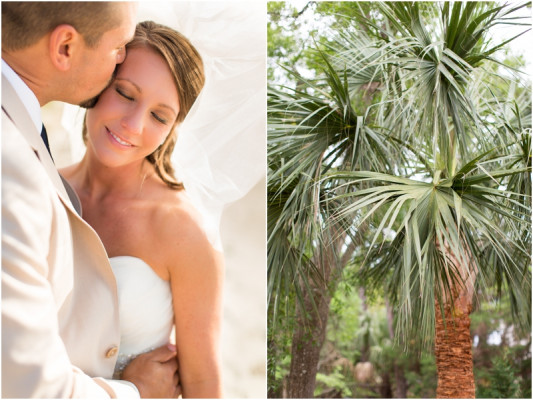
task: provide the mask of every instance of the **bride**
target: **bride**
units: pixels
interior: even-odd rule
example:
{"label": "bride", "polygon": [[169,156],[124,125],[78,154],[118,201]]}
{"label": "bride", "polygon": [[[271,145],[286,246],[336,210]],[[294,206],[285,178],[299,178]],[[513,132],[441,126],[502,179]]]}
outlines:
{"label": "bride", "polygon": [[185,37],[172,29],[149,21],[138,24],[133,41],[128,44],[126,60],[117,69],[114,79],[86,114],[84,137],[87,149],[81,161],[60,171],[80,198],[84,218],[98,233],[108,253],[117,280],[121,321],[121,341],[115,377],[127,379],[121,372],[133,357],[167,343],[174,325],[180,381],[184,397],[222,397],[219,341],[222,311],[223,261],[222,254],[211,245],[202,217],[196,210],[182,184],[176,180],[170,159],[177,139],[177,129],[205,84],[202,60],[197,51]]}

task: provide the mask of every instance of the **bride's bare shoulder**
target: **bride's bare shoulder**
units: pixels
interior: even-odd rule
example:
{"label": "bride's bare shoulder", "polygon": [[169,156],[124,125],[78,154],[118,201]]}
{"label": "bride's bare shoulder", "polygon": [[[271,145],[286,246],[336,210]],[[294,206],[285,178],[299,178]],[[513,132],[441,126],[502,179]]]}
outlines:
{"label": "bride's bare shoulder", "polygon": [[[155,246],[152,251],[156,250],[159,254],[159,259],[171,276],[173,273],[186,274],[196,271],[195,273],[219,270],[221,265],[220,253],[213,247],[209,239],[203,218],[185,191],[181,190],[166,196],[155,208],[155,216],[152,228],[154,242]],[[184,277],[189,275],[179,275]]]}
{"label": "bride's bare shoulder", "polygon": [[191,200],[185,190],[172,190],[167,192],[165,196],[159,201],[155,208],[156,217],[154,219],[157,223],[158,236],[166,242],[171,240],[177,244],[186,243],[189,245],[208,245],[208,243],[203,217]]}

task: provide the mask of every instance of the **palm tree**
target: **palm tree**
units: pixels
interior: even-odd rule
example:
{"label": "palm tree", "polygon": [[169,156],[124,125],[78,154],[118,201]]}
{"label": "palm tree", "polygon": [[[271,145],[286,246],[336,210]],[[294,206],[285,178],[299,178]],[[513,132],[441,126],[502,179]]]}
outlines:
{"label": "palm tree", "polygon": [[493,45],[489,35],[495,25],[517,23],[513,13],[528,4],[512,6],[489,3],[390,3],[376,3],[376,17],[370,18],[362,12],[354,16],[359,28],[335,33],[322,53],[325,80],[312,82],[298,76],[299,88],[269,89],[269,239],[268,249],[269,305],[272,325],[278,306],[294,296],[300,305],[293,342],[289,397],[311,397],[315,370],[312,365],[320,350],[331,291],[341,277],[342,268],[358,251],[365,255],[360,277],[368,287],[384,288],[394,307],[396,338],[417,337],[428,346],[434,343],[438,372],[438,397],[475,397],[469,318],[474,293],[486,294],[496,284],[498,295],[509,294],[514,318],[525,330],[531,327],[530,211],[531,173],[531,109],[529,88],[519,84],[527,78],[511,68],[506,68],[492,56],[509,41]]}
{"label": "palm tree", "polygon": [[[324,221],[331,220],[332,206],[342,202],[325,200],[340,192],[327,184],[316,185],[326,173],[340,167],[344,169],[386,166],[391,158],[390,145],[385,144],[385,136],[364,125],[351,106],[351,98],[346,81],[341,80],[327,59],[323,58],[326,67],[325,82],[311,82],[290,71],[303,86],[314,92],[313,95],[295,88],[292,92],[269,88],[269,145],[268,210],[268,260],[269,267],[268,302],[273,310],[271,321],[276,321],[275,315],[280,304],[293,293],[301,307],[297,308],[296,322],[292,343],[291,371],[289,377],[288,397],[312,397],[320,350],[324,341],[330,300],[343,268],[351,258],[359,241],[353,232],[351,218],[337,218],[335,223],[325,226]],[[335,91],[327,93],[323,89],[324,85],[328,87],[334,87]]]}

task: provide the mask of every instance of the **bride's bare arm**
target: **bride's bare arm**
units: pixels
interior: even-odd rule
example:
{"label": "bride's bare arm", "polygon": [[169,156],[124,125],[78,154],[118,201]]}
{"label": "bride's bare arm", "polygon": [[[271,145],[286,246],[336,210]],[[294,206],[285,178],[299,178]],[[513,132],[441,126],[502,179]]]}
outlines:
{"label": "bride's bare arm", "polygon": [[[168,252],[165,256],[170,277],[175,318],[179,373],[184,398],[222,398],[222,388],[220,350],[220,336],[222,317],[222,297],[224,270],[222,254],[212,247],[196,219],[186,212],[181,212],[171,221],[166,221],[165,237],[166,248]],[[171,228],[179,225],[179,232]]]}

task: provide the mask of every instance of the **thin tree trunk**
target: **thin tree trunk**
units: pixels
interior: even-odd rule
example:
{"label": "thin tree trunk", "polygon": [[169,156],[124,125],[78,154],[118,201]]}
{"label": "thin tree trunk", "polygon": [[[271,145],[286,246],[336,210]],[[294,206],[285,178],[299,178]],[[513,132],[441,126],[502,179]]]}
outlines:
{"label": "thin tree trunk", "polygon": [[[394,359],[393,363],[394,377],[395,386],[394,384],[394,398],[407,398],[407,391],[408,387],[403,368],[402,369]],[[393,315],[393,310],[387,298],[386,299],[386,305],[387,321],[388,325],[389,335],[392,341],[394,340]]]}
{"label": "thin tree trunk", "polygon": [[407,398],[407,391],[408,387],[406,378],[403,370],[395,361],[394,366],[395,385],[394,392],[394,398]]}
{"label": "thin tree trunk", "polygon": [[[317,257],[316,263],[323,273],[323,281],[321,285],[317,285],[311,279],[308,283],[312,290],[312,300],[309,291],[303,288],[304,310],[298,307],[296,315],[296,324],[291,346],[291,363],[287,383],[287,394],[289,398],[312,398],[314,393],[320,353],[325,339],[331,297],[338,280],[338,273],[349,261],[355,250],[355,245],[351,244],[339,260],[337,256],[339,249],[345,238],[345,234],[337,236],[336,250],[333,246],[323,251],[321,256]],[[317,309],[313,308],[313,299]]]}
{"label": "thin tree trunk", "polygon": [[382,375],[382,380],[383,380],[379,388],[379,391],[381,398],[392,398],[393,396],[392,386],[391,383],[390,376],[388,372],[384,372]]}
{"label": "thin tree trunk", "polygon": [[298,308],[295,331],[292,338],[291,362],[287,388],[289,398],[312,398],[316,382],[316,377],[320,352],[324,342],[329,311],[329,305],[331,297],[328,293],[327,288],[315,288],[313,292],[314,301],[318,309],[318,313],[314,310],[312,301],[307,292],[304,292],[304,297],[305,311]]}
{"label": "thin tree trunk", "polygon": [[[363,343],[359,360],[359,362],[368,362],[370,359],[370,343],[369,330],[363,335]],[[368,310],[367,299],[364,287],[359,287],[359,297],[361,302],[361,306],[363,314],[367,314]]]}
{"label": "thin tree trunk", "polygon": [[363,313],[366,313],[368,310],[367,300],[366,293],[364,287],[360,287],[359,290],[358,294],[361,301],[361,306]]}

